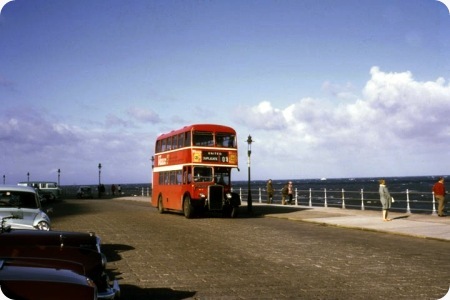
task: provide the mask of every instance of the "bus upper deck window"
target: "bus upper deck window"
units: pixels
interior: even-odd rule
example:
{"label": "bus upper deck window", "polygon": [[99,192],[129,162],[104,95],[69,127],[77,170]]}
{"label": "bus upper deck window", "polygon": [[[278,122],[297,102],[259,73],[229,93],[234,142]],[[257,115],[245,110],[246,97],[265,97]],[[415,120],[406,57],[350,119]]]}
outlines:
{"label": "bus upper deck window", "polygon": [[207,132],[195,131],[197,132],[193,132],[193,142],[194,146],[213,146],[214,144],[214,140],[212,132]]}
{"label": "bus upper deck window", "polygon": [[219,147],[235,148],[236,146],[235,140],[235,135],[226,133],[217,133],[216,138],[216,146]]}
{"label": "bus upper deck window", "polygon": [[191,132],[185,132],[184,145],[186,147],[190,147],[191,145]]}

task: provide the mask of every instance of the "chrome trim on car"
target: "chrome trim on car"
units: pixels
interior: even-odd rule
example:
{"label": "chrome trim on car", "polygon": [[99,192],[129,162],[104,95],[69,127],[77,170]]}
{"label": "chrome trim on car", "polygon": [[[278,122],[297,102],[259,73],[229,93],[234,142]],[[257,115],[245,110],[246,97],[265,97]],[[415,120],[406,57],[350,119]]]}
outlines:
{"label": "chrome trim on car", "polygon": [[98,299],[116,299],[120,298],[120,287],[117,280],[114,280],[112,284],[112,287],[108,288],[105,292],[98,292],[97,297],[98,295]]}

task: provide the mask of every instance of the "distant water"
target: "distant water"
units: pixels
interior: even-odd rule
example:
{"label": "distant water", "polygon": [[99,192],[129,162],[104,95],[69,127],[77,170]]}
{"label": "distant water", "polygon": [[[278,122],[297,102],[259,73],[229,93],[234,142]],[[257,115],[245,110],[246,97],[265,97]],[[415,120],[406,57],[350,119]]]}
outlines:
{"label": "distant water", "polygon": [[[375,209],[380,209],[378,189],[379,185],[378,181],[380,178],[372,178],[367,178],[294,179],[278,180],[273,180],[273,185],[276,191],[274,199],[274,203],[281,203],[281,190],[284,184],[290,180],[297,191],[297,200],[299,205],[309,205],[311,200],[312,206],[342,207],[344,201],[345,208],[352,209]],[[408,204],[412,213],[417,213],[424,212],[429,213],[433,210],[432,201],[433,199],[431,191],[433,184],[438,180],[438,176],[415,176],[413,177],[385,177],[387,186],[391,194],[396,199],[391,210],[398,211],[406,211]],[[138,183],[134,184],[121,184],[123,195],[128,196],[146,196],[151,193],[150,187],[150,183]],[[251,184],[252,202],[259,202],[260,196],[263,203],[266,201],[266,180],[252,180]],[[248,186],[248,181],[233,181],[233,191],[241,194],[243,200],[247,200]],[[74,197],[79,186],[62,186],[66,197]],[[105,185],[106,189],[106,193],[110,196],[111,192],[111,185]],[[93,189],[96,192],[97,185],[92,185]],[[344,200],[342,193],[344,189]]]}

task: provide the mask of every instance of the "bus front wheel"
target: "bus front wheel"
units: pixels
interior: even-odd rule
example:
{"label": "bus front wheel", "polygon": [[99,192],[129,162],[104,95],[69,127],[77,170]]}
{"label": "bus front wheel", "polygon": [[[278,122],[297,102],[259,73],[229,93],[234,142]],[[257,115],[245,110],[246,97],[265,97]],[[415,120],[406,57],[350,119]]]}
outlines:
{"label": "bus front wheel", "polygon": [[191,200],[189,196],[186,196],[184,199],[183,204],[183,208],[184,216],[189,219],[190,218],[192,218],[194,214],[194,209],[191,203]]}
{"label": "bus front wheel", "polygon": [[158,199],[158,210],[160,214],[164,213],[163,200],[162,196],[160,195]]}

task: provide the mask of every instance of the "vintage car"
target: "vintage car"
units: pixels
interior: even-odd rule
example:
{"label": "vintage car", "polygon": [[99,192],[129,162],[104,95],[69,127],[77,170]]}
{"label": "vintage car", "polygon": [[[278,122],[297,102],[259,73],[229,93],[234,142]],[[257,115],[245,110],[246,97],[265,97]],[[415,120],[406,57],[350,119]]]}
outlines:
{"label": "vintage car", "polygon": [[76,195],[77,198],[82,199],[87,199],[85,198],[93,199],[93,192],[91,187],[87,186],[82,186],[78,188]]}
{"label": "vintage car", "polygon": [[64,299],[69,300],[90,299],[94,300],[97,299],[97,288],[93,281],[84,275],[80,275],[81,271],[77,272],[72,271],[71,268],[77,268],[81,270],[83,266],[68,262],[61,261],[61,263],[54,262],[53,267],[49,267],[32,258],[17,259],[15,258],[0,258],[0,299],[11,299],[18,300],[22,299],[31,300],[57,300]]}
{"label": "vintage car", "polygon": [[49,201],[57,201],[62,199],[62,191],[61,189],[56,182],[48,181],[28,181],[24,182],[19,182],[18,185],[21,186],[29,186],[35,188],[44,200]]}
{"label": "vintage car", "polygon": [[120,295],[120,288],[116,279],[111,281],[106,272],[106,257],[101,251],[101,239],[93,233],[88,233],[56,231],[11,230],[10,227],[2,228],[0,235],[0,259],[24,259],[33,260],[41,267],[66,269],[91,279],[95,283],[98,299],[117,299]]}
{"label": "vintage car", "polygon": [[51,229],[51,223],[47,213],[51,212],[51,208],[45,212],[42,209],[41,203],[35,189],[27,186],[0,185],[0,216],[5,224],[2,226],[11,226],[12,229],[34,229],[47,231]]}

